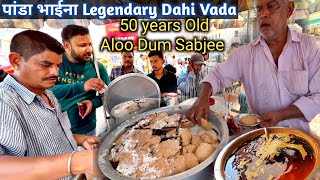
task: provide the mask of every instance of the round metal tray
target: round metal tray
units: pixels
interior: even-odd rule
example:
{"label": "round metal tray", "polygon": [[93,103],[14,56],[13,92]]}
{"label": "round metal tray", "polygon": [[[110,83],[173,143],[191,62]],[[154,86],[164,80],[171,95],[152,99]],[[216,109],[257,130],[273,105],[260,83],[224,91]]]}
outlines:
{"label": "round metal tray", "polygon": [[246,127],[256,127],[261,124],[260,123],[260,122],[257,121],[256,123],[252,124],[244,124],[240,122],[240,119],[243,117],[250,115],[257,117],[259,120],[260,118],[260,116],[256,114],[252,114],[244,113],[243,114],[239,114],[234,117],[234,120],[238,125]]}
{"label": "round metal tray", "polygon": [[[149,114],[160,112],[165,112],[171,115],[177,113],[185,114],[186,112],[191,106],[182,106],[178,105],[173,107],[166,107],[155,109],[151,111],[146,112],[126,121],[119,126],[109,134],[102,139],[104,139],[99,151],[98,160],[99,166],[101,170],[107,177],[111,179],[124,180],[130,180],[131,178],[126,177],[114,169],[109,160],[110,151],[113,146],[114,141],[122,134],[126,131],[128,127],[132,126],[144,117]],[[208,179],[208,172],[204,172],[208,167],[212,171],[211,174],[213,174],[213,166],[209,166],[216,158],[221,149],[228,143],[229,136],[228,133],[228,128],[226,122],[222,118],[215,116],[211,110],[209,116],[209,121],[213,124],[221,139],[219,147],[204,161],[198,165],[193,168],[179,174],[168,177],[158,178],[163,180],[190,179],[194,180],[201,179]],[[213,177],[209,178],[212,179]]]}
{"label": "round metal tray", "polygon": [[[264,134],[264,130],[265,129],[261,128],[249,132],[242,135],[238,137],[232,141],[226,146],[223,149],[219,154],[215,162],[214,167],[214,171],[215,179],[220,180],[226,179],[225,171],[225,167],[226,163],[229,158],[238,148],[240,146],[244,143],[250,139],[252,139]],[[269,133],[288,133],[293,134],[304,139],[305,140],[310,144],[314,152],[314,153],[316,160],[315,165],[312,171],[307,179],[310,179],[315,172],[316,174],[316,169],[319,167],[320,163],[320,148],[316,141],[310,136],[306,134],[306,133],[296,129],[291,128],[277,127],[269,127],[268,130]]]}

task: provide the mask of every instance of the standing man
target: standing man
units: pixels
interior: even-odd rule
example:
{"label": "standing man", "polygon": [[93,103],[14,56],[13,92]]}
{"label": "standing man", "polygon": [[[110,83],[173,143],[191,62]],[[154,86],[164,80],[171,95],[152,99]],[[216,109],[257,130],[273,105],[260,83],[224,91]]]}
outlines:
{"label": "standing man", "polygon": [[137,68],[137,69],[145,74],[148,74],[147,67],[146,59],[146,55],[144,54],[140,54],[140,56],[137,60],[136,62]]}
{"label": "standing man", "polygon": [[[56,97],[58,98],[63,110],[67,111],[71,124],[71,129],[73,133],[91,135],[95,135],[96,123],[96,109],[102,105],[102,101],[100,97],[96,95],[96,91],[100,91],[105,85],[110,83],[110,80],[104,67],[101,63],[97,63],[102,80],[97,78],[97,73],[95,69],[94,61],[91,57],[93,52],[91,40],[88,29],[84,27],[75,25],[69,25],[63,28],[61,35],[66,52],[62,59],[63,63],[59,70],[58,80],[52,90]],[[83,110],[79,113],[78,103],[80,103]]]}
{"label": "standing man", "polygon": [[210,71],[212,67],[210,66],[209,65],[210,54],[207,52],[204,54],[203,54],[200,52],[198,52],[200,55],[201,53],[204,59],[204,67],[203,65],[200,73],[200,75],[201,73],[204,78]]}
{"label": "standing man", "polygon": [[[61,60],[64,49],[62,45],[52,37],[44,33],[37,31],[28,30],[19,33],[14,36],[11,41],[9,59],[15,70],[13,75],[8,75],[0,85],[0,175],[1,179],[58,179],[60,178],[64,180],[71,179],[73,175],[87,173],[94,175],[99,175],[98,167],[95,162],[97,153],[96,147],[100,144],[100,140],[96,137],[92,136],[78,135],[72,134],[68,117],[62,110],[54,94],[47,89],[54,86],[57,79],[59,66],[63,63]],[[82,145],[86,150],[80,152],[76,151],[78,145]]]}
{"label": "standing man", "polygon": [[148,55],[153,71],[149,74],[147,75],[157,82],[161,92],[161,107],[166,106],[164,99],[167,95],[167,93],[176,93],[177,91],[177,80],[176,76],[172,73],[168,71],[163,68],[164,61],[163,56],[163,52],[161,51],[151,51]]}
{"label": "standing man", "polygon": [[310,36],[292,31],[288,28],[287,23],[288,18],[293,14],[294,8],[294,2],[287,0],[256,0],[255,4],[259,26],[261,36],[252,42],[233,51],[227,61],[216,66],[204,79],[201,85],[200,96],[198,99],[187,113],[187,117],[191,120],[197,121],[202,116],[207,118],[209,109],[208,98],[212,92],[213,94],[232,83],[239,80],[243,82],[247,100],[249,113],[257,114],[261,116],[262,126],[277,126],[291,127],[310,132],[309,122],[320,112],[320,54],[314,38]]}
{"label": "standing man", "polygon": [[112,81],[113,80],[118,77],[125,74],[132,73],[142,73],[142,72],[135,68],[134,65],[134,55],[133,51],[127,51],[123,50],[125,51],[121,51],[122,62],[122,66],[117,66],[119,67],[112,68],[110,77]]}
{"label": "standing man", "polygon": [[200,72],[204,63],[204,59],[202,55],[197,53],[192,55],[189,61],[189,63],[187,67],[187,72],[179,76],[178,81],[178,88],[181,92],[181,101],[186,100],[194,97],[198,97],[200,90],[200,82],[203,78],[203,76]]}
{"label": "standing man", "polygon": [[175,55],[172,55],[171,64],[170,62],[171,65],[176,66],[177,62],[176,63]]}

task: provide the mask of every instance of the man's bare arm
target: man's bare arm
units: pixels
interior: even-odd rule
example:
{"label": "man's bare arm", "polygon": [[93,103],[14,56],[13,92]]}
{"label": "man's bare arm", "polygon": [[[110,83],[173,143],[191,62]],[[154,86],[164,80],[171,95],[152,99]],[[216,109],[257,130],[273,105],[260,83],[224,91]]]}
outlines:
{"label": "man's bare arm", "polygon": [[[56,179],[72,175],[68,171],[68,160],[71,154],[72,153],[67,153],[59,155],[38,157],[24,157],[4,156],[0,156],[0,177],[4,179],[11,180],[19,180],[23,179],[26,180],[30,179],[35,180],[52,179]],[[77,175],[75,174],[89,173],[95,175],[99,175],[98,169],[94,168],[94,153],[96,150],[91,150],[87,151],[83,151],[77,152],[73,155],[71,163],[71,170],[72,174]]]}
{"label": "man's bare arm", "polygon": [[101,139],[96,136],[92,136],[77,134],[73,134],[73,136],[76,141],[78,146],[82,146],[86,149],[94,149],[99,148],[101,144]]}
{"label": "man's bare arm", "polygon": [[281,116],[281,120],[289,119],[293,118],[297,118],[304,117],[303,113],[301,111],[297,106],[291,105],[290,106],[284,109],[280,110]]}
{"label": "man's bare arm", "polygon": [[187,112],[186,115],[188,119],[194,122],[198,122],[202,116],[203,117],[206,119],[208,119],[209,107],[209,102],[208,100],[210,96],[212,93],[212,87],[210,83],[204,82],[203,84],[202,82],[200,89],[200,93],[199,97],[193,105]]}
{"label": "man's bare arm", "polygon": [[279,123],[279,122],[287,119],[304,117],[303,113],[301,111],[298,107],[294,105],[290,105],[290,106],[284,109],[277,111],[271,111],[264,114],[261,118],[261,126],[265,127],[268,126],[273,126]]}

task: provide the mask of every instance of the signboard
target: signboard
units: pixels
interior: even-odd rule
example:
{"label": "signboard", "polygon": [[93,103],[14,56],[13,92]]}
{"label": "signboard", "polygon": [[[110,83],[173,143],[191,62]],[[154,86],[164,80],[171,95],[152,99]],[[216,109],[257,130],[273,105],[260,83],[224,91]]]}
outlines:
{"label": "signboard", "polygon": [[116,22],[114,23],[106,24],[105,26],[106,28],[107,38],[109,42],[111,42],[111,38],[114,38],[114,40],[119,41],[117,40],[126,41],[128,40],[133,41],[135,48],[137,47],[138,37],[138,31],[134,32],[128,32],[130,31],[124,32],[123,33],[120,29],[120,22]]}

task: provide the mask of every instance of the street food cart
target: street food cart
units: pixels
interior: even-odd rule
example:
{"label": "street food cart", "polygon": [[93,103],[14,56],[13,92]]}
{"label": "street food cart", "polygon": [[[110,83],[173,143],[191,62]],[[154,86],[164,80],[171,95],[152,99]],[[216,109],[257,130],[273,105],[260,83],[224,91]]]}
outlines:
{"label": "street food cart", "polygon": [[[176,113],[185,114],[197,98],[189,99],[176,106],[159,108],[160,96],[159,88],[153,80],[141,74],[127,74],[116,79],[110,84],[109,89],[104,98],[106,111],[112,116],[108,120],[109,129],[105,135],[99,153],[98,159],[99,165],[103,173],[110,179],[130,179],[130,178],[118,172],[109,158],[111,151],[119,137],[136,124],[143,120],[143,118],[151,114],[164,113],[171,115]],[[228,160],[242,144],[244,144],[249,140],[253,139],[259,136],[263,136],[265,132],[264,129],[258,129],[258,127],[242,127],[240,131],[230,136],[226,119],[228,117],[230,109],[222,97],[216,96],[211,97],[216,102],[210,106],[209,120],[207,121],[211,122],[217,133],[220,137],[220,145],[210,156],[210,157],[193,168],[177,174],[168,177],[158,178],[156,179],[225,179],[225,168]],[[309,178],[318,176],[317,168],[319,167],[320,159],[319,155],[320,153],[319,146],[312,137],[298,130],[287,128],[276,127],[266,129],[270,134],[275,133],[284,132],[293,134],[309,143],[312,150],[312,160],[313,164],[310,165],[310,170],[305,173],[310,173]],[[141,107],[137,109],[128,106],[121,109],[121,106],[125,106],[128,102],[134,104],[143,99],[147,99],[150,106]],[[122,113],[127,114],[123,116],[115,113],[115,108],[120,108]]]}

